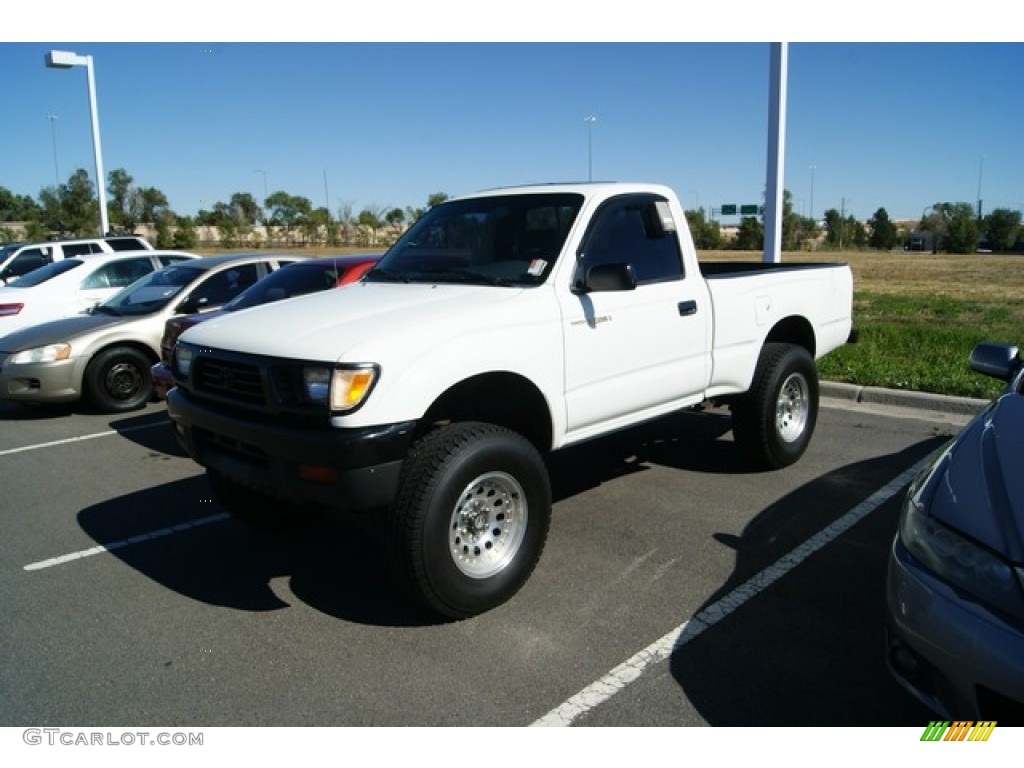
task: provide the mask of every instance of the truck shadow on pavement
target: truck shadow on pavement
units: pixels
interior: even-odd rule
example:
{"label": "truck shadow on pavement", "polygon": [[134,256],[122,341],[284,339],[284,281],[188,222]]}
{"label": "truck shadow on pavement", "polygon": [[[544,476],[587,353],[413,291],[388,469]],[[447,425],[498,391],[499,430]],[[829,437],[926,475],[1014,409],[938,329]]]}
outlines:
{"label": "truck shadow on pavement", "polygon": [[[423,626],[444,622],[408,602],[393,585],[384,563],[380,517],[328,513],[302,529],[284,534],[262,534],[231,518],[214,499],[205,475],[198,476],[143,490],[88,507],[77,515],[81,528],[98,544],[108,545],[145,537],[131,544],[112,547],[110,554],[167,588],[203,603],[257,612],[283,609],[295,598],[317,610],[346,621],[385,626]],[[729,431],[729,417],[681,414],[557,453],[549,459],[555,502],[642,470],[650,462],[716,472],[741,472],[743,466],[732,443],[714,439]],[[149,451],[180,455],[164,412],[113,420],[110,426]],[[680,435],[693,445],[685,450]]]}
{"label": "truck shadow on pavement", "polygon": [[807,483],[762,511],[738,537],[720,533],[713,538],[736,552],[734,573],[698,610],[676,642],[669,669],[691,703],[709,724],[719,726],[923,726],[929,721],[929,712],[899,688],[885,667],[884,627],[886,618],[885,577],[888,556],[904,489],[760,592],[751,581],[818,531],[794,530],[792,521],[820,508],[823,500],[836,497],[836,487],[852,490],[851,501],[845,509],[823,509],[820,530],[944,443],[941,437],[919,443],[899,453],[850,464]]}

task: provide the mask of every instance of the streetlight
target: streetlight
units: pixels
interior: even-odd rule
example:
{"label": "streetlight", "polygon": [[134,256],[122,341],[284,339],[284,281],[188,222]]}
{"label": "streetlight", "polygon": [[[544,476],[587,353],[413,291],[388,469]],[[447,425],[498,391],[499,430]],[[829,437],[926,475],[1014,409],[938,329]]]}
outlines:
{"label": "streetlight", "polygon": [[263,175],[264,204],[267,196],[267,175],[265,170],[261,170],[257,169],[258,170],[254,170],[254,173],[258,173]]}
{"label": "streetlight", "polygon": [[980,222],[982,218],[982,199],[981,195],[982,183],[982,175],[985,155],[981,154],[979,162],[978,184],[977,197],[977,220]]}
{"label": "streetlight", "polygon": [[810,166],[811,177],[810,182],[810,209],[809,216],[813,221],[814,217],[814,174],[816,169],[816,165],[812,163]]}
{"label": "streetlight", "polygon": [[64,69],[83,65],[86,69],[93,141],[97,187],[99,204],[101,236],[106,235],[109,229],[99,127],[98,115],[95,90],[95,82],[92,56],[88,55],[84,56],[71,52],[54,50],[47,53],[45,57],[46,66],[50,68]]}
{"label": "streetlight", "polygon": [[596,116],[591,115],[584,117],[584,121],[587,126],[588,138],[588,181],[592,181],[592,129],[593,125],[597,120]]}
{"label": "streetlight", "polygon": [[57,155],[56,121],[59,118],[55,115],[50,114],[46,117],[51,123],[52,140],[55,171],[55,181],[58,188],[60,187],[59,169]]}

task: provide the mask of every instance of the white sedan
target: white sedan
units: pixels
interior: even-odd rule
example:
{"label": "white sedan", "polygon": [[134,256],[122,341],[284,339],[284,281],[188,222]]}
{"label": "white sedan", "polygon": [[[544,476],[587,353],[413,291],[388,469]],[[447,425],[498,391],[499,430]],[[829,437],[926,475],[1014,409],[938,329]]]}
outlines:
{"label": "white sedan", "polygon": [[35,270],[0,288],[0,337],[32,325],[74,315],[87,310],[118,291],[154,271],[181,261],[199,257],[186,252],[150,250],[106,255],[93,255],[63,259]]}

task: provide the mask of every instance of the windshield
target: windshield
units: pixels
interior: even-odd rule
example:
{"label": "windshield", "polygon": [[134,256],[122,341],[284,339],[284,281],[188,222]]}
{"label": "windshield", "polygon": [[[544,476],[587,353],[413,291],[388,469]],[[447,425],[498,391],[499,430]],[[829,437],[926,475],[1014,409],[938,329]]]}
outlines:
{"label": "windshield", "polygon": [[93,308],[93,313],[120,315],[142,315],[154,313],[162,309],[186,286],[202,275],[205,269],[180,265],[172,265],[151,273],[128,286]]}
{"label": "windshield", "polygon": [[339,277],[339,271],[335,266],[300,263],[291,264],[280,269],[251,286],[221,308],[225,311],[235,311],[288,298],[329,289],[335,286]]}
{"label": "windshield", "polygon": [[38,285],[82,265],[84,262],[78,259],[63,259],[63,260],[40,267],[7,284],[11,287],[30,287]]}
{"label": "windshield", "polygon": [[568,232],[583,202],[581,194],[530,194],[483,197],[447,202],[430,209],[400,238],[365,279],[370,282],[452,282],[525,287],[538,285],[546,279],[561,250]]}

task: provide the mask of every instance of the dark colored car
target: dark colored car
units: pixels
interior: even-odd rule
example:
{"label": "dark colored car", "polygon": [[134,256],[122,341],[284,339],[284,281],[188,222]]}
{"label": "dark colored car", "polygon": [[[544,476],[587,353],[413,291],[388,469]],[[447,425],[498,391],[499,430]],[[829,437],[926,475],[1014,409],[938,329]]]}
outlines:
{"label": "dark colored car", "polygon": [[281,269],[250,287],[218,311],[172,317],[166,322],[161,344],[162,360],[151,368],[155,396],[161,399],[165,398],[167,390],[174,385],[173,378],[166,365],[178,337],[186,330],[194,325],[222,314],[337,287],[359,280],[381,257],[376,255],[335,256],[303,260]]}
{"label": "dark colored car", "polygon": [[1002,724],[1024,724],[1024,366],[1016,346],[985,342],[974,349],[969,360],[972,370],[1007,381],[1008,386],[953,440],[931,458],[908,490],[891,553],[887,577],[888,631],[887,662],[898,683],[945,720],[997,720]]}

